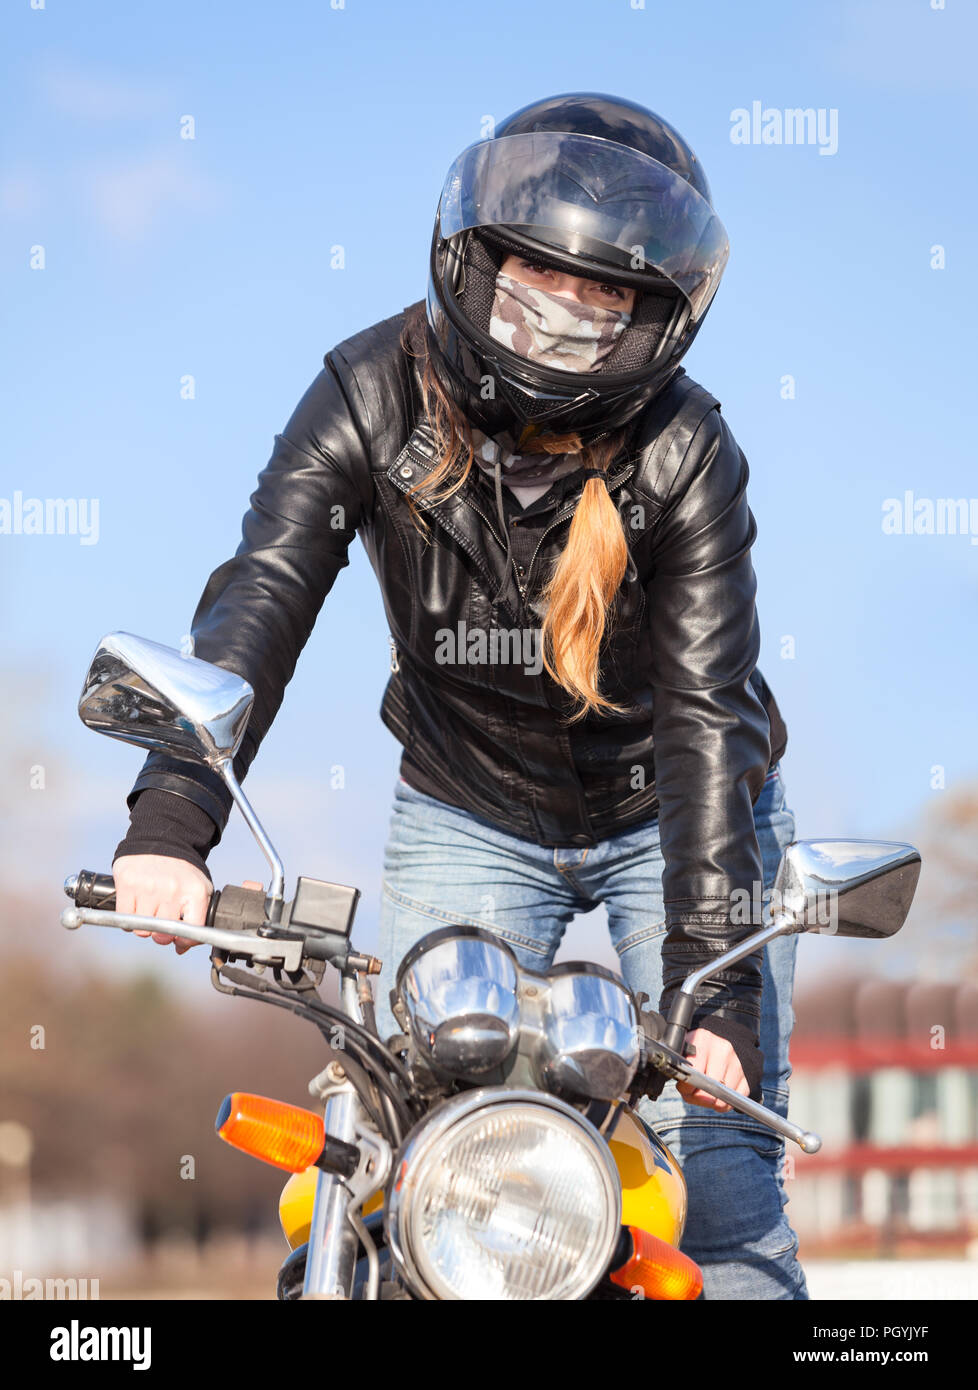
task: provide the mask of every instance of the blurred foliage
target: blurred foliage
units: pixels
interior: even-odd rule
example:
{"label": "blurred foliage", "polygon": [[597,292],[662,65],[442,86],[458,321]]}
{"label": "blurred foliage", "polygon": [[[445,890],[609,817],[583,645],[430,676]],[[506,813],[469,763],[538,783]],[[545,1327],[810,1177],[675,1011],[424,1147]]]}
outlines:
{"label": "blurred foliage", "polygon": [[[34,1135],[31,1187],[38,1196],[109,1192],[131,1201],[146,1236],[179,1229],[199,1238],[220,1227],[255,1230],[275,1225],[277,1195],[288,1176],[234,1151],[216,1136],[213,1123],[223,1096],[233,1090],[247,1090],[310,1106],[307,1083],[325,1064],[331,1054],[313,1026],[277,1010],[215,993],[209,1005],[189,1005],[148,970],[123,978],[49,972],[44,955],[21,952],[4,955],[4,1005],[0,1018],[0,1119],[21,1121]],[[202,948],[197,948],[186,960],[207,965]],[[44,1029],[42,1049],[31,1044],[38,1025]],[[183,1177],[189,1155],[193,1162],[193,1180]]]}
{"label": "blurred foliage", "polygon": [[926,896],[938,921],[957,928],[963,942],[972,976],[978,977],[978,785],[967,784],[945,792],[925,821],[921,850],[926,873]]}
{"label": "blurred foliage", "polygon": [[922,868],[918,888],[906,927],[888,946],[888,954],[904,973],[932,979],[978,981],[978,783],[964,783],[936,794],[922,815],[917,833],[911,837],[921,854]]}

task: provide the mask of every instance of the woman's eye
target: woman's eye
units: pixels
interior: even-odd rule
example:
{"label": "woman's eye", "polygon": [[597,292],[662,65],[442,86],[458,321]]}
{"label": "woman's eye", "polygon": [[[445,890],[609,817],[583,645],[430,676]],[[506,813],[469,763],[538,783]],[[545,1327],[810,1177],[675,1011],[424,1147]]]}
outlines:
{"label": "woman's eye", "polygon": [[[593,284],[597,292],[603,297],[608,297],[618,301],[626,299],[626,291],[619,286],[594,282],[588,282]],[[526,260],[521,260],[520,265],[522,269],[540,277],[550,276],[554,273],[551,268],[543,263]]]}

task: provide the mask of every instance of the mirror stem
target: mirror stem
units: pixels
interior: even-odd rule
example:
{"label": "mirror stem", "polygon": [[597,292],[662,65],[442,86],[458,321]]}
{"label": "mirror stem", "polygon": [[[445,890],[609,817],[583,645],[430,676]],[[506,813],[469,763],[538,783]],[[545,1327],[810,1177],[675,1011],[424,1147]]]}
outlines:
{"label": "mirror stem", "polygon": [[792,913],[780,912],[768,926],[747,937],[700,969],[687,976],[678,990],[671,1007],[663,1042],[675,1051],[681,1050],[695,1010],[695,991],[702,982],[776,938],[802,930]]}
{"label": "mirror stem", "polygon": [[269,921],[276,922],[280,921],[284,898],[284,865],[258,819],[234,774],[231,759],[220,761],[216,766],[229,788],[234,799],[263,852],[272,871],[272,878],[268,896],[269,902]]}

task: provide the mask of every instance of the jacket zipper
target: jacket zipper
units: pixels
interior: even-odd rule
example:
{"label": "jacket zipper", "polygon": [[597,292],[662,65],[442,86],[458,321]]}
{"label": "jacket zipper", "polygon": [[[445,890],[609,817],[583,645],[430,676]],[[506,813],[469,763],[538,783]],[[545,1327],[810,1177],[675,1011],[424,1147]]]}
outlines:
{"label": "jacket zipper", "polygon": [[400,669],[398,651],[393,637],[389,635],[390,657],[390,669],[392,673],[397,673]]}
{"label": "jacket zipper", "polygon": [[[500,538],[490,517],[472,499],[465,499],[466,503],[482,518],[496,542],[505,551],[506,547],[505,542]],[[512,560],[516,574],[516,581],[522,599],[526,599],[527,590],[523,580],[524,573],[523,567],[516,565],[516,560]]]}
{"label": "jacket zipper", "polygon": [[[526,601],[527,589],[524,580],[524,567],[517,565],[516,560],[511,557],[511,562],[514,568],[517,586],[522,600]],[[505,552],[506,546],[497,534],[490,519],[482,509],[473,502],[466,501],[485,522],[494,538]]]}

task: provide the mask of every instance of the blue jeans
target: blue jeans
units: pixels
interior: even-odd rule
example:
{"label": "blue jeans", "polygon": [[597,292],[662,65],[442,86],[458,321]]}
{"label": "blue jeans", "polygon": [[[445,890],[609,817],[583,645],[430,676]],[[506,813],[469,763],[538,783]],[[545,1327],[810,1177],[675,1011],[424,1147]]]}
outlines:
{"label": "blue jeans", "polygon": [[[398,778],[384,866],[379,952],[385,964],[376,989],[378,1025],[384,1037],[397,1030],[387,1002],[399,961],[420,937],[445,925],[468,923],[502,935],[526,969],[545,970],[552,962],[569,921],[603,903],[607,910],[611,937],[626,982],[657,1008],[662,986],[661,949],[665,931],[658,821],[652,820],[586,848],[547,848],[509,834],[487,821],[420,792]],[[686,1103],[671,1082],[656,1102],[640,1101],[639,1111],[667,1143],[683,1169],[689,1193],[689,1213],[681,1248],[703,1268],[706,1299],[808,1299],[804,1275],[796,1256],[798,1240],[783,1211],[787,1201],[781,1176],[784,1140],[757,1121],[734,1111],[719,1113]],[[797,936],[773,941],[764,951],[761,1038],[764,1055],[763,1104],[783,1115],[788,1114],[789,1043],[794,1017],[791,1003]],[[778,764],[769,774],[754,809],[765,891],[771,888],[783,849],[794,839],[795,827]]]}

